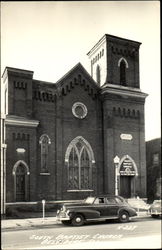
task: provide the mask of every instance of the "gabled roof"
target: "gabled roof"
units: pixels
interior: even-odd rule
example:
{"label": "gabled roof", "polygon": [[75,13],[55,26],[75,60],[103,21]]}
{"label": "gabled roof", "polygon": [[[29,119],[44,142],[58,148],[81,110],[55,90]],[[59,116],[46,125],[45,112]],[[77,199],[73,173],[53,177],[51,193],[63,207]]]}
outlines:
{"label": "gabled roof", "polygon": [[76,71],[78,70],[82,71],[80,72],[86,75],[84,76],[90,79],[89,80],[93,82],[93,84],[98,88],[99,86],[98,85],[86,70],[82,65],[80,62],[78,63],[70,70],[62,77],[55,83],[58,84],[59,84],[63,82],[72,74]]}
{"label": "gabled roof", "polygon": [[78,63],[60,79],[56,82],[58,90],[59,90],[60,94],[66,95],[69,92],[76,86],[74,85],[79,85],[83,87],[86,90],[84,91],[88,91],[88,94],[93,96],[94,97],[100,89],[100,88],[98,85],[89,74],[82,65],[81,63]]}

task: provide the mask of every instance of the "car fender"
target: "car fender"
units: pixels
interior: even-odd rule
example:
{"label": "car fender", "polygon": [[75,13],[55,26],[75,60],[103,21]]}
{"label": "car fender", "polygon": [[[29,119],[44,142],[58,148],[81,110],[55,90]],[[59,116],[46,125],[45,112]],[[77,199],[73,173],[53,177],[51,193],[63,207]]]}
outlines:
{"label": "car fender", "polygon": [[119,216],[121,212],[127,212],[129,215],[130,217],[130,213],[129,209],[125,208],[127,207],[123,207],[119,209],[118,212],[118,216]]}
{"label": "car fender", "polygon": [[100,212],[95,210],[89,209],[78,209],[74,211],[75,210],[68,209],[69,211],[70,218],[72,218],[77,214],[81,214],[83,215],[85,219],[89,219],[100,218]]}
{"label": "car fender", "polygon": [[126,211],[129,215],[130,216],[134,216],[138,214],[136,213],[135,209],[128,207],[123,207],[119,209],[118,212],[118,216],[121,212]]}

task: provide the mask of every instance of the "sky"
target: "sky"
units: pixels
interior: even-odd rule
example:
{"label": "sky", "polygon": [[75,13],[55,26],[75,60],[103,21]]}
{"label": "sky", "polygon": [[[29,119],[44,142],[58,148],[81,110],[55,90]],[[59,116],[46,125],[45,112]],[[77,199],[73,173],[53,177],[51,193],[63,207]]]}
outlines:
{"label": "sky", "polygon": [[47,81],[55,83],[60,78],[79,62],[84,66],[86,70],[90,73],[90,65],[87,54],[92,47],[97,43],[104,34],[109,34],[136,41],[141,42],[140,53],[140,87],[141,91],[148,94],[145,105],[145,137],[146,141],[161,137],[161,106],[160,65],[160,1],[35,1],[5,1],[1,3],[1,72],[3,72],[6,66],[34,71],[34,79]]}

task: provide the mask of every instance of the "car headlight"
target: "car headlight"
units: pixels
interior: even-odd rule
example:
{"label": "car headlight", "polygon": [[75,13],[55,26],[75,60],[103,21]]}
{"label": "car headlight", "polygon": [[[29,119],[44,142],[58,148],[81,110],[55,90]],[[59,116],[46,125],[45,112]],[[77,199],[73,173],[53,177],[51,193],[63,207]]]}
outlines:
{"label": "car headlight", "polygon": [[66,214],[69,215],[70,211],[71,210],[67,210]]}
{"label": "car headlight", "polygon": [[63,205],[61,209],[62,212],[65,212],[66,208],[64,205]]}

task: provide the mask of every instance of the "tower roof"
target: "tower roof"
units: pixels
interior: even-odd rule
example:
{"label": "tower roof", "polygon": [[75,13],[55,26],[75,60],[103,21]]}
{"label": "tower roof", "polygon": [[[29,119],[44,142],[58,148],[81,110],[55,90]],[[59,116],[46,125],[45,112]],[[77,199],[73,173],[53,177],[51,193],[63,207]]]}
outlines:
{"label": "tower roof", "polygon": [[132,45],[139,47],[141,44],[141,42],[139,42],[132,40],[124,38],[118,37],[113,35],[107,34],[105,34],[92,48],[87,54],[88,55],[90,55],[95,49],[97,47],[101,44],[106,40],[106,41],[110,40],[111,41],[118,40],[122,41],[126,43],[126,42],[128,43],[132,43]]}

